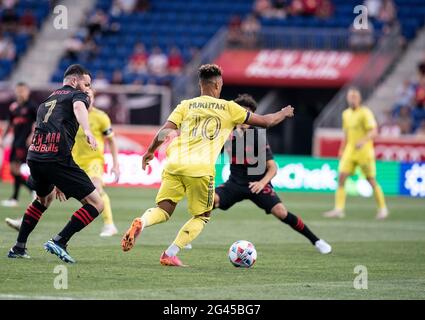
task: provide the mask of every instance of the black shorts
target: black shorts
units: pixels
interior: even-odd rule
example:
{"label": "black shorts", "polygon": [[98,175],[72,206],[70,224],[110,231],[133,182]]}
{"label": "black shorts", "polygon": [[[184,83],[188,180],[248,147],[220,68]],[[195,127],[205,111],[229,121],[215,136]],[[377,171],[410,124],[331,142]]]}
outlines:
{"label": "black shorts", "polygon": [[17,147],[13,146],[11,150],[10,157],[9,161],[12,162],[25,163],[26,161],[26,160],[28,149],[27,147]]}
{"label": "black shorts", "polygon": [[270,183],[263,189],[261,193],[257,194],[252,193],[248,185],[244,186],[237,183],[229,179],[227,182],[219,186],[215,189],[215,193],[220,197],[219,205],[219,209],[226,210],[233,206],[234,204],[243,200],[248,199],[255,203],[259,208],[264,209],[265,213],[270,215],[272,208],[277,204],[282,202],[274,190],[272,185]]}
{"label": "black shorts", "polygon": [[58,162],[44,162],[28,160],[27,162],[30,169],[31,175],[30,179],[32,185],[38,196],[44,197],[51,193],[54,187],[55,186],[61,190],[65,195],[68,198],[72,197],[78,200],[82,200],[96,189],[88,176],[74,161],[71,156],[67,160]]}

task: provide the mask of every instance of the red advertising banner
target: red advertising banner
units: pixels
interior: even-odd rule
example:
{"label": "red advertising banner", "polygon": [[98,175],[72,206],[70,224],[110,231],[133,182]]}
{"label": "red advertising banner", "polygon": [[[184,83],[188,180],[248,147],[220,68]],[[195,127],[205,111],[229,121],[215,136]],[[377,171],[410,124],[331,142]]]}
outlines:
{"label": "red advertising banner", "polygon": [[[376,158],[381,160],[407,162],[425,162],[425,141],[412,136],[392,137],[384,137],[380,136],[375,139],[375,148]],[[341,130],[323,129],[316,132],[314,140],[314,156],[323,157],[337,157],[339,148],[343,137]]]}
{"label": "red advertising banner", "polygon": [[251,85],[276,86],[313,87],[340,87],[357,75],[368,60],[370,54],[364,53],[358,53],[334,51],[325,51],[277,50],[225,50],[217,60],[216,63],[222,67],[224,71],[224,80],[226,84]]}

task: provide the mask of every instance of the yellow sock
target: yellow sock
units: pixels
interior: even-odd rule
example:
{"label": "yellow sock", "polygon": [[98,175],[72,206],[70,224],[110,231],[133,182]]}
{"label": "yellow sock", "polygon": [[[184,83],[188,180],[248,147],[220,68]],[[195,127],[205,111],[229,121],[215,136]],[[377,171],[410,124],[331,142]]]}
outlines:
{"label": "yellow sock", "polygon": [[374,189],[374,196],[379,209],[387,208],[386,207],[386,206],[384,194],[380,185],[378,184],[377,183]]}
{"label": "yellow sock", "polygon": [[143,228],[147,227],[167,221],[170,217],[168,213],[164,210],[158,207],[154,207],[156,208],[151,208],[146,210],[144,214],[142,216],[143,224]]}
{"label": "yellow sock", "polygon": [[338,188],[335,194],[335,209],[340,210],[344,210],[345,208],[346,196],[345,187],[342,187],[338,186]]}
{"label": "yellow sock", "polygon": [[113,224],[113,219],[111,206],[110,199],[106,192],[103,191],[101,195],[102,198],[104,203],[104,209],[102,213],[102,217],[104,222],[104,224]]}
{"label": "yellow sock", "polygon": [[208,217],[201,217],[197,216],[192,218],[182,227],[178,233],[176,238],[173,243],[179,247],[180,249],[191,243],[202,231],[205,225],[211,219]]}

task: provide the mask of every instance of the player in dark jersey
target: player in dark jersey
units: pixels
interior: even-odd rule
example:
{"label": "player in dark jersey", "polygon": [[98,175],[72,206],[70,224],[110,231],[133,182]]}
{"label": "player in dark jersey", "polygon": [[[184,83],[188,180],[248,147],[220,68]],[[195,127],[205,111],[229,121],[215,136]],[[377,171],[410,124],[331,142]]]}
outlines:
{"label": "player in dark jersey", "polygon": [[8,258],[30,258],[25,250],[28,237],[35,227],[44,212],[49,206],[55,196],[61,200],[72,197],[80,201],[84,205],[75,212],[62,231],[44,244],[44,248],[64,261],[71,263],[76,261],[67,253],[67,243],[73,235],[81,230],[96,218],[103,209],[103,201],[87,174],[75,164],[71,152],[79,125],[81,126],[92,149],[96,149],[96,141],[90,129],[87,109],[90,104],[89,97],[85,92],[90,88],[91,80],[89,72],[79,65],[71,65],[65,72],[64,76],[63,87],[53,92],[38,108],[36,123],[33,139],[28,151],[27,162],[31,172],[31,180],[38,197],[28,207],[24,215],[23,220],[15,246],[9,250]]}
{"label": "player in dark jersey", "polygon": [[[255,203],[258,207],[264,210],[266,214],[273,214],[276,218],[292,227],[295,230],[306,237],[317,249],[321,254],[326,254],[331,252],[331,246],[311,232],[301,219],[287,210],[274,190],[271,181],[277,172],[277,166],[273,158],[272,152],[265,135],[265,131],[243,124],[237,127],[233,132],[228,143],[225,144],[225,149],[229,154],[231,159],[230,170],[230,176],[227,182],[226,182],[215,189],[215,203],[214,207],[226,210],[233,206],[234,204],[243,200],[248,199]],[[257,107],[256,101],[249,95],[243,94],[238,97],[235,102],[254,113]]]}
{"label": "player in dark jersey", "polygon": [[[22,177],[20,169],[22,164],[26,162],[27,151],[33,130],[33,126],[36,119],[37,106],[34,102],[30,100],[30,89],[25,83],[21,82],[16,85],[15,89],[16,101],[11,104],[9,108],[9,120],[8,125],[5,131],[4,136],[13,130],[13,139],[11,147],[10,162],[10,171],[14,179],[14,188],[12,196],[8,199],[1,202],[2,205],[8,207],[14,207],[18,205],[18,198],[21,185],[25,185],[31,192],[32,190],[26,180]],[[0,136],[0,148],[3,148],[3,140]]]}

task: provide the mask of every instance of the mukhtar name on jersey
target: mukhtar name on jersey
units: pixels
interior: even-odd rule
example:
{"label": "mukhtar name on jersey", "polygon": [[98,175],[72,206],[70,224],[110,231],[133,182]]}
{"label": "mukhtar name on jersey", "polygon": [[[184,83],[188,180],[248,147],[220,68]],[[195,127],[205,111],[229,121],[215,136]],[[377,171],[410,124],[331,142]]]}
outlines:
{"label": "mukhtar name on jersey", "polygon": [[206,109],[224,110],[226,110],[226,104],[221,104],[213,102],[193,102],[189,104],[189,109],[201,109],[199,108]]}

